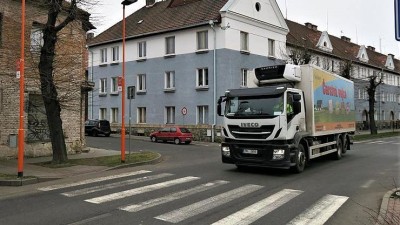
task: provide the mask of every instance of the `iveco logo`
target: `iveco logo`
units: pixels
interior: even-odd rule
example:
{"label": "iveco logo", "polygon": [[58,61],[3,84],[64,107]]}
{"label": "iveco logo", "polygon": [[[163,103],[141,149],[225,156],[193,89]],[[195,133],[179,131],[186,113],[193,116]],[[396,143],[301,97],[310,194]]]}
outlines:
{"label": "iveco logo", "polygon": [[241,127],[260,127],[259,123],[241,123]]}

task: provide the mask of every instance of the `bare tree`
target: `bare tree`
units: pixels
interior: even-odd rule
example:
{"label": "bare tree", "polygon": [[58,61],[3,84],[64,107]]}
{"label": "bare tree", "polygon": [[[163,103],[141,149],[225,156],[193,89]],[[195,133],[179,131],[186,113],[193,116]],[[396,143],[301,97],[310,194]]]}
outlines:
{"label": "bare tree", "polygon": [[[58,89],[56,85],[57,81],[63,80],[67,87],[63,86],[68,89],[68,85],[74,85],[69,79],[68,77],[63,76],[55,78],[54,74],[57,72],[56,68],[64,68],[65,65],[55,67],[55,60],[57,56],[56,51],[57,44],[62,30],[66,28],[69,24],[85,15],[84,11],[80,10],[77,5],[84,0],[71,0],[69,3],[64,0],[52,0],[46,1],[42,0],[41,2],[42,6],[47,10],[47,20],[43,26],[43,45],[40,50],[39,70],[40,80],[40,88],[42,95],[46,112],[47,120],[49,128],[53,155],[53,163],[62,163],[68,160],[62,121],[61,116],[61,103],[63,99],[59,95]],[[68,54],[64,51],[60,51],[60,54]],[[76,99],[77,95],[73,98]]]}
{"label": "bare tree", "polygon": [[312,56],[309,48],[305,45],[293,45],[292,47],[288,48],[287,49],[287,57],[291,60],[293,64],[298,65],[310,64]]}
{"label": "bare tree", "polygon": [[351,74],[351,73],[353,66],[353,62],[351,60],[343,59],[340,63],[340,65],[339,72],[341,76],[345,78],[350,80],[352,79]]}
{"label": "bare tree", "polygon": [[373,75],[368,77],[368,81],[369,85],[366,88],[368,94],[369,108],[369,115],[370,129],[370,133],[373,134],[378,134],[374,116],[375,108],[375,103],[376,101],[375,96],[376,90],[379,85],[383,83],[383,73],[373,73]]}

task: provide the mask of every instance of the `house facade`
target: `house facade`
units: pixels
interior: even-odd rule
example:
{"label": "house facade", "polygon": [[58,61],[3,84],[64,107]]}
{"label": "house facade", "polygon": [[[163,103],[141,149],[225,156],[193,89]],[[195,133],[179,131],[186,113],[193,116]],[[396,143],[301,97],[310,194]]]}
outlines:
{"label": "house facade", "polygon": [[[82,17],[69,25],[59,33],[54,64],[54,79],[58,90],[61,106],[64,133],[69,154],[80,150],[84,144],[84,96],[83,92],[85,85],[85,72],[87,63],[85,59],[86,31],[94,28],[89,21],[89,14],[83,12]],[[17,137],[19,125],[19,86],[20,80],[16,77],[17,66],[20,56],[20,51],[21,1],[5,0],[0,6],[0,138],[0,157],[16,157],[18,152],[17,145]],[[25,54],[25,110],[24,115],[25,147],[24,155],[30,157],[48,155],[52,154],[49,130],[41,93],[38,67],[40,50],[43,43],[43,36],[42,27],[47,19],[47,10],[36,1],[26,1]]]}
{"label": "house facade", "polygon": [[[167,124],[186,124],[196,133],[196,138],[210,140],[214,126],[221,125],[222,119],[216,116],[216,101],[227,89],[246,87],[247,75],[248,70],[258,67],[282,63],[282,54],[285,50],[286,36],[289,30],[275,0],[252,0],[250,4],[248,0],[169,0],[165,1],[148,1],[144,7],[126,18],[126,87],[135,86],[135,99],[126,101],[125,125],[130,117],[134,128],[132,132],[147,133]],[[97,36],[89,43],[89,80],[93,80],[96,84],[93,94],[93,98],[89,99],[89,118],[110,120],[114,130],[118,130],[121,124],[121,94],[118,90],[118,78],[122,73],[122,21]],[[219,136],[217,131],[214,135]]]}
{"label": "house facade", "polygon": [[339,38],[329,34],[325,31],[319,31],[318,26],[310,23],[303,25],[286,19],[290,32],[287,37],[287,59],[291,62],[291,56],[307,51],[310,55],[310,63],[326,69],[342,76],[347,68],[349,78],[354,81],[355,89],[355,101],[357,128],[358,130],[369,129],[369,106],[367,90],[369,83],[369,78],[374,75],[382,77],[383,83],[378,86],[375,95],[375,108],[374,117],[377,123],[379,129],[391,128],[395,127],[399,128],[400,112],[400,61],[391,54],[386,55],[378,52],[375,48],[371,46],[359,45],[352,42],[350,38],[343,36]]}

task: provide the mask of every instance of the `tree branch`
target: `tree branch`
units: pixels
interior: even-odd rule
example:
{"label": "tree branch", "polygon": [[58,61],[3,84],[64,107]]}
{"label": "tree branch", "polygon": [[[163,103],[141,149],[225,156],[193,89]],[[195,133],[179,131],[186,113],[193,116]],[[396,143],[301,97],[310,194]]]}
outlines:
{"label": "tree branch", "polygon": [[77,1],[75,0],[71,0],[70,6],[69,7],[66,11],[68,12],[68,15],[66,19],[57,26],[55,28],[55,32],[57,32],[61,30],[76,18],[77,8]]}

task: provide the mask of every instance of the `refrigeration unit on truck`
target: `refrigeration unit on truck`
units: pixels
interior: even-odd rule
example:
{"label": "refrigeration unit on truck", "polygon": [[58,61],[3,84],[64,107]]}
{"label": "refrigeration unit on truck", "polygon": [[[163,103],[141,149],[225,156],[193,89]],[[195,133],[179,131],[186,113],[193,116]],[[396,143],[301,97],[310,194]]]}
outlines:
{"label": "refrigeration unit on truck", "polygon": [[300,66],[288,64],[256,68],[253,73],[248,74],[248,88],[232,89],[226,91],[224,96],[219,99],[217,109],[219,115],[224,117],[222,132],[224,140],[221,145],[222,163],[236,164],[238,168],[250,166],[280,168],[290,169],[299,173],[303,171],[307,162],[312,159],[329,154],[336,159],[340,159],[350,148],[355,129],[354,85],[352,81],[312,65],[304,65]]}

